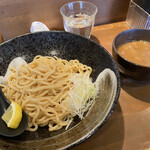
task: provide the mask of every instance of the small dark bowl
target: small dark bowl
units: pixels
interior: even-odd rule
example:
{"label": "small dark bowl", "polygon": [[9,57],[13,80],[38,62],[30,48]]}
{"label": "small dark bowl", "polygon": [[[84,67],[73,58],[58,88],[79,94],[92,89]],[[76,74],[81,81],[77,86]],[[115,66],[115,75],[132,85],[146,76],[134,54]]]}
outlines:
{"label": "small dark bowl", "polygon": [[136,64],[125,59],[120,55],[118,53],[118,47],[123,44],[128,42],[141,40],[148,41],[150,42],[150,30],[144,29],[131,29],[122,32],[116,36],[113,42],[113,49],[112,54],[114,58],[118,65],[122,80],[122,85],[123,89],[133,96],[139,99],[146,100],[146,101],[149,99],[150,95],[150,67],[148,67]]}

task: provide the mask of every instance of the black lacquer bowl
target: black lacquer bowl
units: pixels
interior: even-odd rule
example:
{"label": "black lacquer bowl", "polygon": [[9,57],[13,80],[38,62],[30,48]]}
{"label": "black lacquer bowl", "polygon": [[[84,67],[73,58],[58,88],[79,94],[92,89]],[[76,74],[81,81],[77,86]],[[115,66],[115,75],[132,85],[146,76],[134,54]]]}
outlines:
{"label": "black lacquer bowl", "polygon": [[110,116],[118,100],[120,92],[120,77],[118,69],[116,64],[110,54],[101,46],[90,40],[80,36],[69,33],[63,32],[51,31],[53,32],[40,32],[31,34],[27,34],[8,41],[0,45],[0,74],[4,75],[9,64],[12,59],[19,56],[23,57],[27,62],[31,62],[35,55],[50,56],[54,55],[61,58],[69,60],[74,59],[78,59],[82,63],[91,66],[93,69],[92,77],[94,82],[95,81],[100,72],[106,68],[110,68],[116,74],[117,80],[117,90],[113,98],[111,92],[112,84],[110,80],[106,78],[107,82],[103,86],[103,90],[100,95],[100,97],[96,101],[89,114],[82,120],[81,120],[76,117],[71,125],[68,130],[62,129],[58,131],[50,132],[48,131],[48,127],[39,128],[37,132],[30,132],[26,131],[19,136],[14,138],[10,138],[0,137],[0,149],[19,149],[23,150],[30,149],[40,149],[44,150],[61,149],[65,149],[71,147],[80,143],[88,138],[100,128]]}
{"label": "black lacquer bowl", "polygon": [[129,29],[131,30],[127,30],[120,33],[114,38],[113,45],[113,49],[112,53],[115,60],[118,66],[119,70],[121,74],[122,84],[123,89],[131,95],[141,100],[148,101],[150,102],[150,67],[148,67],[136,64],[125,59],[118,53],[118,47],[123,44],[129,42],[133,41],[137,41],[141,40],[150,42],[150,30],[146,29]]}

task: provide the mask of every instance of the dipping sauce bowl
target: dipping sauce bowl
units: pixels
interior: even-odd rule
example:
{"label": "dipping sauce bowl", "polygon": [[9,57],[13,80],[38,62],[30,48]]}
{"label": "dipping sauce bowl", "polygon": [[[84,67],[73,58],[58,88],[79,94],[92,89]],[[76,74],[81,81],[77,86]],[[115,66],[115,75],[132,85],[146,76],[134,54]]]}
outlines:
{"label": "dipping sauce bowl", "polygon": [[[117,64],[121,75],[122,81],[122,88],[127,92],[133,96],[139,99],[147,101],[150,101],[150,67],[137,64],[133,63],[134,62],[129,61],[121,56],[118,52],[118,48],[122,45],[129,42],[134,41],[146,41],[150,42],[150,30],[144,29],[131,29],[122,32],[115,37],[113,43],[113,47],[112,54]],[[150,62],[150,59],[149,60]]]}

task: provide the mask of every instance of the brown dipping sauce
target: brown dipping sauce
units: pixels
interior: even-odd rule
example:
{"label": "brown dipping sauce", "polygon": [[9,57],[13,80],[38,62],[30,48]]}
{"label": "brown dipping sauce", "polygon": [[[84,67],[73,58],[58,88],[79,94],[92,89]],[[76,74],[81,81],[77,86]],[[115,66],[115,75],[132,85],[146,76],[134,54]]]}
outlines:
{"label": "brown dipping sauce", "polygon": [[118,53],[124,58],[129,61],[139,65],[146,66],[150,67],[150,42],[146,41],[144,41],[140,40],[142,41],[134,41],[127,43],[126,43],[122,45],[118,48]]}

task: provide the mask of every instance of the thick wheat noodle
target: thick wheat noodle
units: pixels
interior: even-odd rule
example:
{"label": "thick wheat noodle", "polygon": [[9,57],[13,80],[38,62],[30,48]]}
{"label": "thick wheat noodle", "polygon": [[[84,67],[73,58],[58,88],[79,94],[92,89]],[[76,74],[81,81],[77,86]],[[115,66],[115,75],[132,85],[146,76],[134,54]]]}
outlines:
{"label": "thick wheat noodle", "polygon": [[55,57],[50,57],[46,56],[44,57],[40,56],[36,56],[33,61],[26,66],[23,65],[22,64],[18,71],[11,67],[12,72],[7,81],[5,85],[1,85],[3,88],[3,92],[10,102],[13,101],[17,102],[28,115],[29,117],[29,124],[27,130],[31,131],[35,131],[38,129],[38,125],[42,127],[48,125],[49,131],[58,130],[64,126],[68,127],[72,121],[73,117],[69,111],[66,99],[65,99],[68,95],[69,89],[73,86],[69,79],[73,74],[78,73],[83,74],[88,71],[90,75],[92,71],[91,67],[82,64],[77,60],[73,60],[69,61],[65,60]]}

